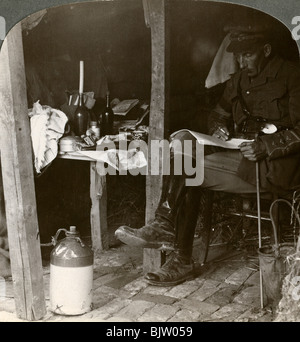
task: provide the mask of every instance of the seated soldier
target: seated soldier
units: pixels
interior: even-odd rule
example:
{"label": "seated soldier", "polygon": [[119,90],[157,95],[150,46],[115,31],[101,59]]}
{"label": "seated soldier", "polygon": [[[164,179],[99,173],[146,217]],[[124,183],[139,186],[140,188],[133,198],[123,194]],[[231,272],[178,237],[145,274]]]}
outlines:
{"label": "seated soldier", "polygon": [[[197,222],[200,197],[209,190],[233,193],[256,193],[256,178],[255,167],[258,162],[261,176],[261,191],[283,192],[291,190],[300,185],[300,70],[294,65],[278,56],[275,52],[270,39],[270,32],[260,24],[235,27],[231,30],[230,41],[227,51],[234,54],[240,68],[227,82],[222,98],[212,112],[209,119],[209,134],[226,141],[232,137],[256,132],[256,125],[261,126],[263,122],[275,125],[276,131],[272,134],[263,134],[252,136],[255,140],[241,144],[239,150],[225,150],[204,155],[204,180],[200,187],[185,186],[186,175],[172,175],[163,177],[163,189],[154,220],[140,229],[135,229],[125,226],[118,228],[115,234],[118,239],[127,244],[144,247],[159,248],[165,244],[173,244],[174,250],[173,256],[156,272],[148,273],[145,277],[150,284],[162,286],[176,285],[195,276],[192,255],[194,233]],[[196,141],[191,133],[176,133],[174,139]]]}

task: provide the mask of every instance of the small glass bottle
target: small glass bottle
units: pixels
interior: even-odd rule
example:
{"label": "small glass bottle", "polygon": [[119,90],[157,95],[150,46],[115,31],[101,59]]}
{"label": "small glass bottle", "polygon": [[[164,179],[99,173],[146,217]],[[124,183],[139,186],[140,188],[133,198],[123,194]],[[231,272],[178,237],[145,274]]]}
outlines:
{"label": "small glass bottle", "polygon": [[74,114],[74,131],[75,135],[80,137],[80,136],[85,134],[88,126],[89,114],[88,110],[85,106],[83,102],[83,93],[79,93],[79,103],[77,108]]}
{"label": "small glass bottle", "polygon": [[87,131],[86,134],[88,136],[92,136],[95,140],[99,140],[100,138],[100,127],[98,125],[97,121],[91,121],[90,123],[90,127]]}

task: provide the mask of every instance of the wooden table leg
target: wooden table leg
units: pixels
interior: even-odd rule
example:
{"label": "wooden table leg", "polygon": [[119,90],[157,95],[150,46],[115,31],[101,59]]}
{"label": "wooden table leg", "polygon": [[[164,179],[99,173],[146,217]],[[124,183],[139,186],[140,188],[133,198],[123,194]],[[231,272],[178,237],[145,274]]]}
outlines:
{"label": "wooden table leg", "polygon": [[97,253],[103,250],[107,250],[109,247],[108,231],[107,222],[107,195],[106,176],[104,173],[100,173],[102,168],[104,167],[103,163],[98,163],[98,166],[96,161],[90,161],[90,186],[91,208],[91,228],[92,244],[94,252]]}

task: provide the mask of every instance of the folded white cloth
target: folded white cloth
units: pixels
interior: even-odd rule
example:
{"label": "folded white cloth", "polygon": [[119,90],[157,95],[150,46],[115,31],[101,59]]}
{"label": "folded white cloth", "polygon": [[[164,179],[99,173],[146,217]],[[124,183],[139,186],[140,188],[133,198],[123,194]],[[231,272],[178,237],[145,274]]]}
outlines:
{"label": "folded white cloth", "polygon": [[230,33],[228,33],[223,40],[218,50],[209,73],[206,79],[205,86],[206,88],[210,88],[219,84],[223,83],[229,79],[231,75],[238,71],[238,65],[235,58],[233,54],[226,51],[226,47],[227,48],[230,42]]}
{"label": "folded white cloth", "polygon": [[46,166],[56,158],[58,151],[58,141],[64,133],[66,124],[69,118],[61,111],[50,107],[51,106],[41,105],[38,100],[29,111],[31,131],[31,137],[34,155],[34,165],[37,173],[41,173],[41,169]]}

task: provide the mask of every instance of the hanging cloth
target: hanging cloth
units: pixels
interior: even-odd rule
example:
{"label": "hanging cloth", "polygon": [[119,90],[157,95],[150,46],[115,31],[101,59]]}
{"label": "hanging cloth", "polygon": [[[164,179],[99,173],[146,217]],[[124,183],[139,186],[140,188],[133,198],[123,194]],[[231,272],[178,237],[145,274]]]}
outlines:
{"label": "hanging cloth", "polygon": [[227,48],[230,42],[230,33],[228,33],[223,40],[218,50],[213,62],[209,73],[206,79],[205,86],[207,88],[211,88],[217,85],[225,82],[230,79],[231,75],[238,71],[238,65],[235,58],[233,54],[226,51]]}

